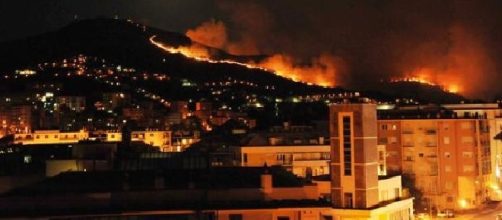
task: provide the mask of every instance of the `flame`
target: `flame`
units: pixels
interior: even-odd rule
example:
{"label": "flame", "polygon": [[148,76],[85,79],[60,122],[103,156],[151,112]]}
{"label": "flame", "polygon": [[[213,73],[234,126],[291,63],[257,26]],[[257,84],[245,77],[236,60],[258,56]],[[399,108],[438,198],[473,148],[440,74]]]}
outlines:
{"label": "flame", "polygon": [[454,74],[448,74],[429,68],[418,68],[414,70],[407,73],[403,74],[406,77],[401,77],[393,78],[389,81],[394,82],[416,82],[432,86],[438,86],[443,90],[447,92],[454,93],[458,93],[462,92],[461,86],[456,78],[451,76]]}
{"label": "flame", "polygon": [[443,90],[453,93],[460,93],[466,97],[475,98],[492,98],[487,96],[496,91],[495,86],[491,86],[493,79],[497,79],[497,73],[495,63],[491,49],[487,47],[485,38],[477,32],[475,28],[459,24],[454,24],[448,31],[448,38],[444,41],[432,42],[425,42],[421,45],[417,45],[416,49],[410,51],[403,57],[404,61],[399,69],[402,77],[397,80],[402,81],[415,81],[428,84],[440,86]]}
{"label": "flame", "polygon": [[334,79],[338,71],[338,66],[339,60],[335,57],[328,54],[323,54],[318,57],[311,60],[311,65],[299,66],[301,65],[293,65],[294,61],[292,57],[284,55],[276,54],[266,59],[262,62],[258,64],[261,67],[274,70],[276,74],[297,81],[307,82],[309,84],[314,84],[326,87],[331,87],[335,86]]}
{"label": "flame", "polygon": [[183,46],[177,47],[169,46],[155,40],[156,35],[152,35],[149,39],[150,42],[157,47],[162,49],[167,52],[173,54],[180,54],[186,57],[202,62],[214,63],[231,64],[242,66],[251,69],[256,69],[270,72],[279,76],[290,79],[292,81],[305,83],[313,86],[313,84],[325,87],[334,87],[335,83],[334,78],[339,69],[338,68],[339,64],[341,64],[341,60],[328,54],[324,54],[311,60],[312,65],[299,66],[301,65],[293,65],[294,61],[292,57],[284,55],[274,55],[258,63],[244,63],[231,60],[218,60],[211,58],[210,52],[203,46],[195,43],[190,46]]}

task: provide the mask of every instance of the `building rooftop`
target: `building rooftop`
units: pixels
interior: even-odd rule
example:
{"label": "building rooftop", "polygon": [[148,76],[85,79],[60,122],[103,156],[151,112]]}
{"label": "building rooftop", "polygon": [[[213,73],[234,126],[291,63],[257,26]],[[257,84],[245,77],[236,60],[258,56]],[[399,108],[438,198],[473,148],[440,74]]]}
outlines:
{"label": "building rooftop", "polygon": [[153,171],[128,171],[78,172],[66,172],[33,185],[16,189],[6,193],[4,196],[29,195],[46,195],[72,193],[116,192],[124,191],[124,186],[128,185],[128,191],[136,191],[155,190],[155,182],[158,177],[164,178],[163,189],[227,189],[250,188],[260,188],[261,184],[260,179],[261,174],[267,172],[273,176],[273,187],[299,187],[304,185],[303,180],[297,177],[280,167],[222,167],[220,168],[185,170],[181,169],[175,170]]}

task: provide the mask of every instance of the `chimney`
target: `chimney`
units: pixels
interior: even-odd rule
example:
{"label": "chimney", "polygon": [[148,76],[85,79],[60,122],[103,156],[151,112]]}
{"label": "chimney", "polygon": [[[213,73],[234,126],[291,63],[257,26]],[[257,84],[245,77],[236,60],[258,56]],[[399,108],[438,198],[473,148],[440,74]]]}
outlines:
{"label": "chimney", "polygon": [[268,172],[268,169],[266,169],[264,173],[260,175],[261,181],[261,187],[262,191],[266,194],[272,193],[273,189],[272,179],[272,175]]}
{"label": "chimney", "polygon": [[319,138],[319,145],[324,145],[324,138],[325,137],[321,136]]}
{"label": "chimney", "polygon": [[286,131],[290,129],[290,123],[288,122],[283,122],[283,126]]}

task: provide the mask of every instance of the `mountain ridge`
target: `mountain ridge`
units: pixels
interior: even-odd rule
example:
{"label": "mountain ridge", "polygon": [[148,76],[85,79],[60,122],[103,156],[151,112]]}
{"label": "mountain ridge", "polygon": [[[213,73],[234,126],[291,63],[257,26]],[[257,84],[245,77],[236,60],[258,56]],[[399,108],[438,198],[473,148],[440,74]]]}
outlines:
{"label": "mountain ridge", "polygon": [[[267,71],[256,69],[249,69],[238,65],[226,64],[214,64],[195,61],[180,54],[170,54],[155,47],[148,42],[149,37],[156,35],[164,42],[168,42],[170,46],[185,46],[193,43],[187,36],[178,33],[167,31],[152,27],[148,27],[130,21],[100,18],[76,21],[60,29],[43,34],[17,40],[5,42],[0,42],[0,57],[4,58],[4,65],[0,65],[0,71],[13,71],[17,68],[21,68],[39,63],[46,62],[80,54],[101,57],[112,62],[131,65],[139,69],[143,69],[155,72],[166,72],[180,78],[187,78],[199,82],[212,80],[225,79],[231,76],[233,78],[277,84],[278,91],[283,91],[283,95],[292,94],[324,93],[350,91],[341,87],[333,88],[325,88],[318,86],[295,82]],[[436,102],[440,101],[457,102],[465,99],[461,96],[430,88],[434,97],[420,96],[417,91],[427,90],[428,86],[410,84],[409,92],[397,93],[393,92],[388,89],[374,90],[363,92],[368,97],[383,100],[391,100],[396,96],[406,94],[428,102]],[[219,58],[239,61],[249,59],[261,59],[267,55],[249,56],[235,56],[218,49],[207,47]],[[401,86],[400,90],[406,90],[407,86]],[[447,94],[444,99],[440,97]]]}

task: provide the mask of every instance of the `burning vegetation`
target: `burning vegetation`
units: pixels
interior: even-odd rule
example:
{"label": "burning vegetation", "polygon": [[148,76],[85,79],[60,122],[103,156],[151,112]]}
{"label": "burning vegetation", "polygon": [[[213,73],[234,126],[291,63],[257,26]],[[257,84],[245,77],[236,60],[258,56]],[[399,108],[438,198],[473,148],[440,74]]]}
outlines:
{"label": "burning vegetation", "polygon": [[458,25],[454,25],[449,29],[448,40],[448,44],[425,42],[421,45],[418,45],[414,51],[410,51],[408,56],[402,58],[405,60],[413,60],[404,62],[405,68],[402,68],[402,77],[392,78],[391,81],[409,81],[432,85],[440,86],[443,90],[453,93],[459,93],[471,97],[478,97],[486,96],[488,80],[494,78],[495,72],[493,61],[489,55],[489,51],[483,43],[483,39],[474,32],[468,31],[464,26]]}
{"label": "burning vegetation", "polygon": [[156,40],[155,36],[150,37],[150,42],[156,46],[170,53],[182,54],[187,57],[200,61],[215,63],[224,63],[241,65],[248,68],[259,69],[271,72],[275,74],[292,80],[296,82],[302,82],[313,85],[317,85],[325,87],[333,87],[337,86],[336,77],[344,68],[344,63],[342,59],[329,54],[323,54],[313,58],[308,63],[300,63],[292,56],[285,54],[274,54],[260,61],[249,61],[245,63],[232,60],[228,60],[214,59],[208,47],[216,48],[228,51],[234,55],[248,55],[250,52],[255,54],[259,52],[249,38],[247,40],[236,42],[229,42],[226,28],[222,21],[210,20],[193,29],[187,31],[186,35],[191,38],[192,42],[191,46],[183,46],[175,47],[164,44]]}
{"label": "burning vegetation", "polygon": [[[321,10],[311,19],[281,19],[289,17],[274,10],[273,6],[245,1],[222,1],[217,2],[218,10],[226,16],[214,15],[221,20],[210,19],[184,32],[192,41],[192,45],[177,47],[170,46],[156,38],[156,43],[163,43],[164,49],[172,53],[179,53],[200,61],[232,63],[252,68],[262,69],[293,80],[324,86],[345,86],[358,89],[367,89],[377,85],[378,78],[390,81],[409,81],[438,86],[448,92],[457,93],[470,98],[488,98],[499,92],[495,84],[501,77],[497,73],[497,51],[487,31],[470,19],[478,20],[478,16],[464,18],[462,10],[458,15],[444,16],[444,10],[466,9],[469,13],[473,5],[442,4],[438,5],[438,10],[432,10],[425,4],[403,4],[399,2],[381,3],[381,9],[369,8],[358,5],[339,3],[329,10]],[[235,55],[256,55],[264,54],[269,56],[258,61],[243,61],[239,59],[223,60],[217,55],[213,56],[214,47]],[[311,11],[302,9],[295,12],[302,17],[311,15]],[[358,19],[361,11],[373,19]],[[381,17],[383,11],[391,18],[396,15],[404,19],[390,19],[386,16]],[[350,19],[336,19],[356,15]]]}
{"label": "burning vegetation", "polygon": [[208,49],[202,45],[195,43],[190,46],[185,46],[175,47],[164,44],[156,40],[156,36],[150,37],[150,42],[154,45],[172,54],[180,54],[187,57],[201,62],[233,64],[243,66],[247,68],[264,70],[297,82],[301,82],[313,85],[317,85],[325,87],[333,87],[336,85],[333,78],[337,71],[336,62],[342,62],[335,57],[326,54],[312,60],[312,64],[310,65],[298,66],[293,64],[293,58],[286,55],[274,55],[267,58],[260,62],[252,62],[244,63],[231,60],[223,60],[213,59]]}

